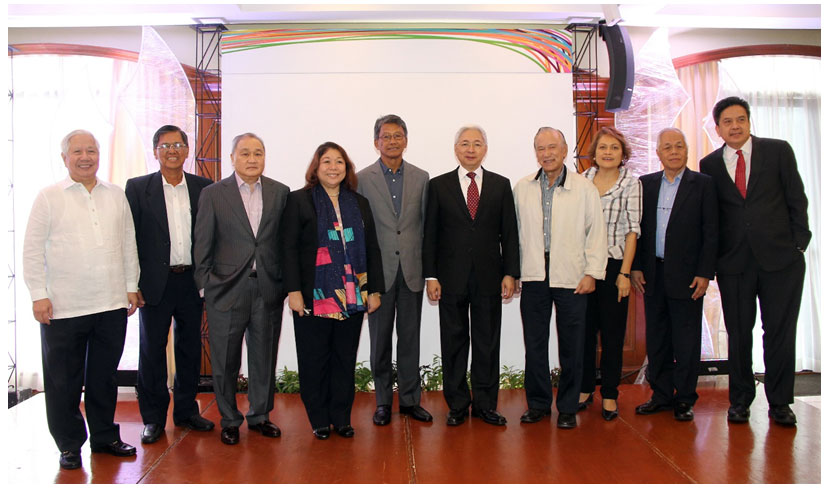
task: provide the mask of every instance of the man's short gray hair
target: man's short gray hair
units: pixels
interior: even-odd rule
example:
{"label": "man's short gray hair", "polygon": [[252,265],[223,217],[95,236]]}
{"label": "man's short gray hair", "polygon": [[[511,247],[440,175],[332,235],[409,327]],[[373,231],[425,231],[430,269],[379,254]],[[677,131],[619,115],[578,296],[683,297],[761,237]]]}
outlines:
{"label": "man's short gray hair", "polygon": [[100,146],[98,141],[92,133],[86,130],[79,129],[70,132],[62,139],[61,144],[61,154],[68,155],[69,146],[71,138],[80,135],[87,135],[91,137],[94,141],[96,147],[99,151]]}
{"label": "man's short gray hair", "polygon": [[676,132],[682,136],[683,140],[687,143],[685,135],[679,128],[673,127],[668,127],[659,131],[657,135],[656,142],[656,147],[658,148],[660,144],[663,134],[667,132]]}
{"label": "man's short gray hair", "polygon": [[461,136],[465,131],[472,130],[476,130],[481,133],[484,144],[487,145],[487,140],[486,133],[483,128],[477,125],[467,125],[462,127],[456,132],[455,136],[454,145],[457,145]]}
{"label": "man's short gray hair", "polygon": [[236,148],[241,139],[248,137],[253,138],[259,141],[266,152],[264,141],[260,137],[253,133],[248,132],[235,136],[232,141],[232,146],[231,153],[235,153]]}
{"label": "man's short gray hair", "polygon": [[534,140],[534,146],[536,146],[536,139],[541,133],[546,132],[554,132],[558,134],[561,138],[563,143],[567,147],[567,142],[565,138],[564,134],[561,130],[547,126],[543,126],[545,127],[540,127],[535,135]]}
{"label": "man's short gray hair", "polygon": [[402,118],[397,115],[393,114],[389,114],[381,117],[376,120],[374,126],[374,140],[378,140],[380,135],[381,127],[386,124],[392,124],[399,125],[402,129],[406,138],[408,135],[408,130],[406,124]]}

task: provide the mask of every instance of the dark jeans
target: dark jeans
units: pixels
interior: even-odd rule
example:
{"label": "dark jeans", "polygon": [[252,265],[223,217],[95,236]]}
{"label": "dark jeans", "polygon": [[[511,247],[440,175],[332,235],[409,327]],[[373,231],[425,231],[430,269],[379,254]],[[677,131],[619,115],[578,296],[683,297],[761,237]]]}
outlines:
{"label": "dark jeans", "polygon": [[605,280],[596,280],[596,290],[588,296],[582,385],[580,391],[588,394],[595,391],[597,335],[599,333],[601,349],[600,360],[601,382],[600,392],[603,399],[617,399],[622,370],[623,348],[625,336],[628,311],[628,296],[617,302],[618,292],[616,281],[623,261],[608,258]]}
{"label": "dark jeans", "polygon": [[89,428],[90,443],[94,446],[101,446],[120,439],[118,424],[113,423],[117,400],[117,367],[121,357],[125,340],[127,321],[126,309],[117,309],[83,316],[52,320],[50,325],[41,324],[41,345],[44,379],[47,420],[50,431],[60,451],[79,451],[87,438],[86,426],[79,407],[81,396],[85,386],[84,402]]}

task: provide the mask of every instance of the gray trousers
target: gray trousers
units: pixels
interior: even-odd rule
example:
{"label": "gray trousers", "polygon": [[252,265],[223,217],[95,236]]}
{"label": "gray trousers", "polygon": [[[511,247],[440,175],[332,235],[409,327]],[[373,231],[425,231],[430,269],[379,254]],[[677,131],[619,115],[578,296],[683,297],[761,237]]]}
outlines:
{"label": "gray trousers", "polygon": [[206,301],[213,383],[218,407],[222,417],[221,427],[237,427],[243,423],[244,417],[238,409],[236,401],[237,380],[241,363],[242,343],[246,338],[249,379],[248,390],[249,410],[246,415],[247,423],[253,425],[269,420],[269,413],[273,407],[274,368],[280,334],[283,302],[271,309],[266,306],[256,278],[248,278],[245,290],[229,311],[218,311],[210,301]]}
{"label": "gray trousers", "polygon": [[412,292],[405,283],[401,267],[399,266],[394,282],[381,297],[381,306],[373,313],[368,315],[368,320],[371,345],[371,368],[373,376],[377,405],[393,405],[392,354],[394,321],[398,338],[396,349],[399,393],[399,402],[401,406],[419,406],[421,394],[421,383],[419,371],[420,334],[423,291]]}

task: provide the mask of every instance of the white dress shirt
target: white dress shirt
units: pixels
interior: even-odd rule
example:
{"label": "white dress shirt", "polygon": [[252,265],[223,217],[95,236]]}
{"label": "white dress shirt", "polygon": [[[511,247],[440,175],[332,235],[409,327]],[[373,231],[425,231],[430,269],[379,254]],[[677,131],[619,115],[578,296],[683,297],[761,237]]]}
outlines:
{"label": "white dress shirt", "polygon": [[170,184],[161,174],[170,236],[170,266],[185,265],[192,265],[192,259],[191,249],[192,249],[191,209],[186,178],[182,176],[181,182],[177,185]]}
{"label": "white dress shirt", "polygon": [[137,292],[139,268],[134,226],[129,204],[122,189],[112,184],[99,180],[90,193],[82,184],[67,178],[63,181],[45,188],[38,194],[33,205],[25,233],[23,255],[24,280],[34,301],[46,298],[51,300],[54,319],[71,318],[128,307],[127,292]]}
{"label": "white dress shirt", "polygon": [[[736,153],[736,150],[725,144],[723,151],[723,157],[727,171],[734,182],[738,157]],[[745,162],[745,182],[747,187],[750,174],[752,147],[752,140],[750,136],[741,148]]]}
{"label": "white dress shirt", "polygon": [[[458,173],[459,181],[466,204],[467,202],[467,192],[470,185],[471,179],[467,174],[470,173],[465,168],[460,165],[458,168]],[[483,171],[481,166],[474,171],[475,175],[475,181],[477,185],[479,195],[481,200],[482,189]]]}

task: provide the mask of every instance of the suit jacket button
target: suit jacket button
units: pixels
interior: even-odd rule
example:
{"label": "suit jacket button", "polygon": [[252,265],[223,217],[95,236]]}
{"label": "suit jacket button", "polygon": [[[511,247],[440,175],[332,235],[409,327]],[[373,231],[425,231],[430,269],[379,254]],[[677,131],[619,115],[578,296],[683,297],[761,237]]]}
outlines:
{"label": "suit jacket button", "polygon": [[399,251],[395,251],[395,254],[398,255],[400,254]]}
{"label": "suit jacket button", "polygon": [[397,235],[400,235],[401,233],[401,231],[397,231]]}

